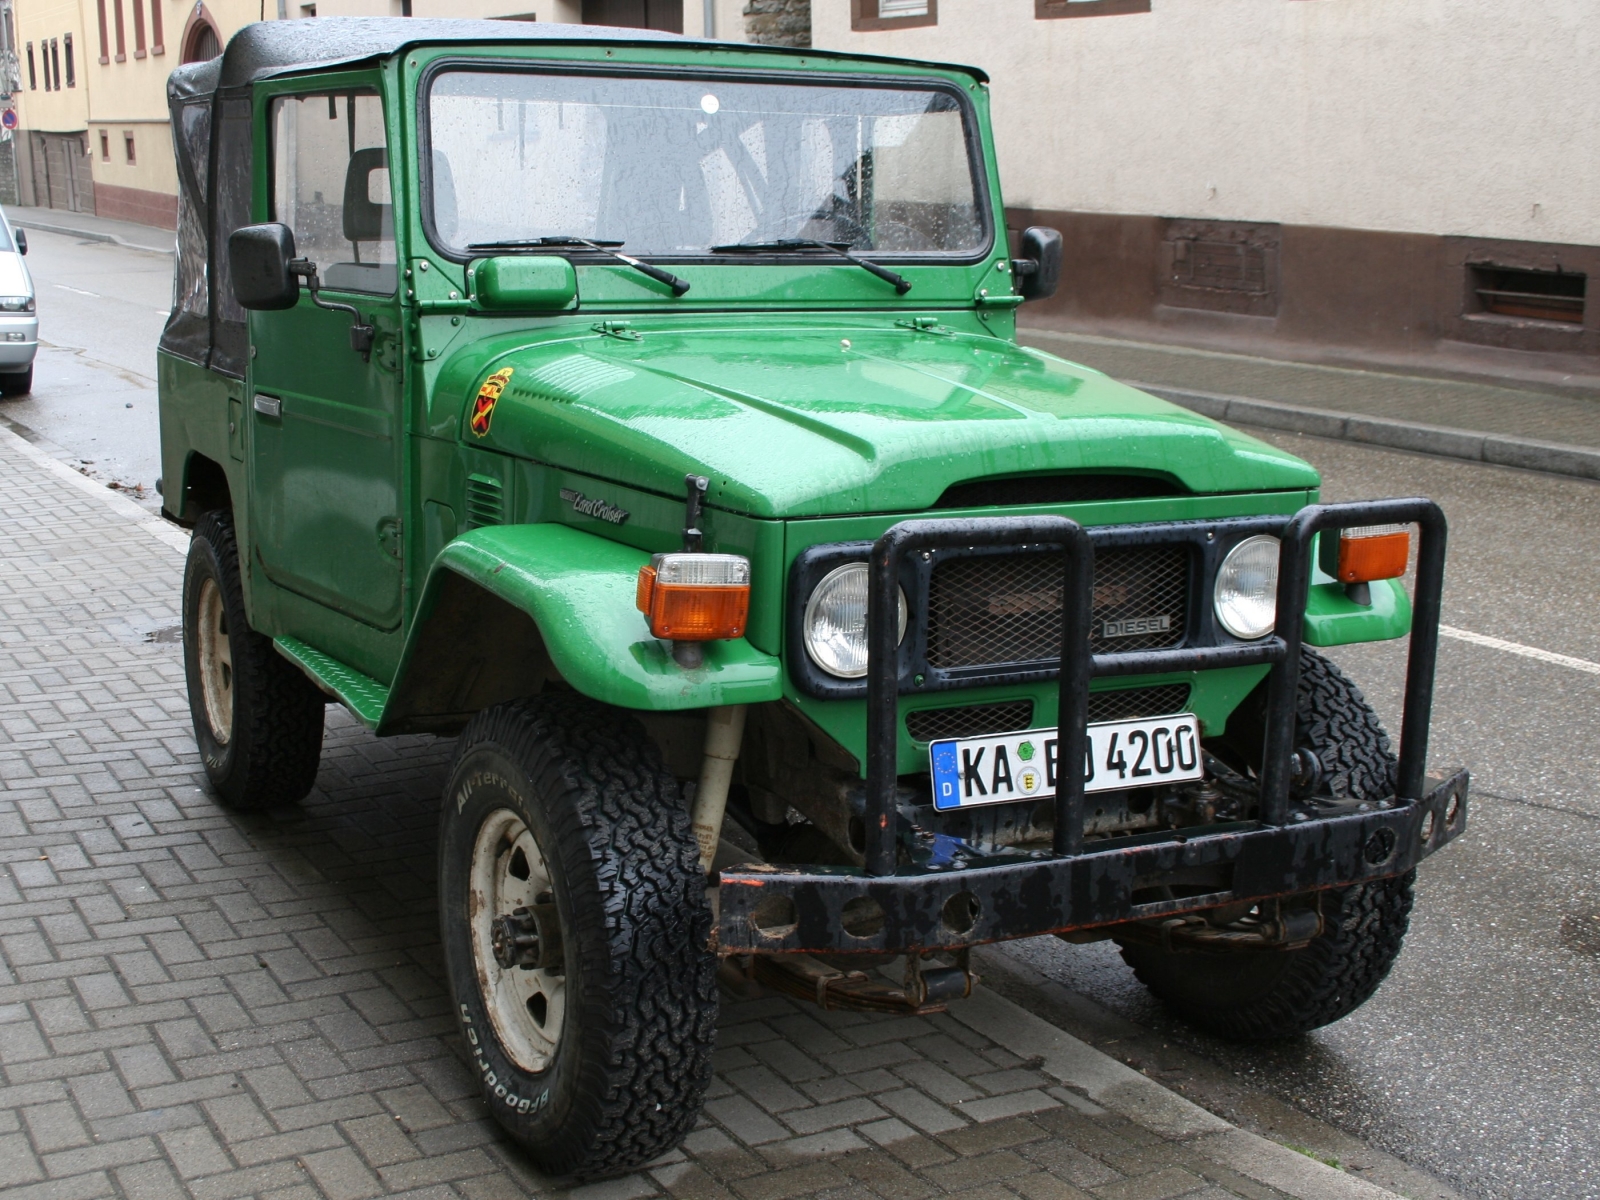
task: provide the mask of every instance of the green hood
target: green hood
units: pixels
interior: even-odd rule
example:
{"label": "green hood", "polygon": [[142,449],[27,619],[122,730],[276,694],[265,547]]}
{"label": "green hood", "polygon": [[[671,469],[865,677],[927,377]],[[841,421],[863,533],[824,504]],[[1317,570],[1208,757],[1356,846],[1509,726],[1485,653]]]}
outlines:
{"label": "green hood", "polygon": [[1294,456],[1080,366],[999,339],[903,329],[748,328],[651,331],[636,340],[602,335],[520,348],[494,359],[490,371],[512,370],[484,438],[471,433],[463,416],[462,439],[621,484],[678,496],[686,471],[709,476],[711,504],[764,518],[920,510],[930,508],[950,484],[991,476],[1072,471],[1158,472],[1198,494],[1316,488],[1317,473]]}

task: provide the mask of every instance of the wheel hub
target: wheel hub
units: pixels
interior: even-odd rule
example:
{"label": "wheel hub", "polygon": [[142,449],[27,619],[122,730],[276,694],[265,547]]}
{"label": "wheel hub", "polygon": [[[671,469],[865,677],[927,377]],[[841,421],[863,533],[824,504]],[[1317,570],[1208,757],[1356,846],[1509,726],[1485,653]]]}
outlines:
{"label": "wheel hub", "polygon": [[469,882],[469,917],[475,969],[483,1002],[502,1048],[522,1068],[534,1073],[547,1069],[563,1033],[566,990],[564,941],[547,862],[531,830],[516,812],[500,808],[486,816],[475,840]]}
{"label": "wheel hub", "polygon": [[218,746],[225,746],[230,742],[234,707],[233,688],[234,680],[230,637],[221,589],[215,579],[207,578],[201,583],[196,615],[197,653],[201,689],[208,727]]}
{"label": "wheel hub", "polygon": [[492,925],[491,941],[494,958],[502,969],[547,970],[559,974],[563,961],[563,950],[556,907],[552,902],[516,909],[510,914],[497,917]]}

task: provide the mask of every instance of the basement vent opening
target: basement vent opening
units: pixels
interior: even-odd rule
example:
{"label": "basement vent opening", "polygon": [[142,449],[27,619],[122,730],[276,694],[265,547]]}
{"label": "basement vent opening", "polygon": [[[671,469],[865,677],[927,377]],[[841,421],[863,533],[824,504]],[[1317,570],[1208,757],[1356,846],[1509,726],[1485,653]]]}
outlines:
{"label": "basement vent opening", "polygon": [[1530,270],[1475,264],[1469,266],[1470,280],[1480,313],[1502,317],[1577,325],[1583,324],[1586,298],[1586,274],[1573,272]]}
{"label": "basement vent opening", "polygon": [[1175,481],[1155,476],[1128,474],[1076,473],[973,480],[956,484],[948,488],[933,506],[937,509],[1072,503],[1176,496],[1186,493]]}

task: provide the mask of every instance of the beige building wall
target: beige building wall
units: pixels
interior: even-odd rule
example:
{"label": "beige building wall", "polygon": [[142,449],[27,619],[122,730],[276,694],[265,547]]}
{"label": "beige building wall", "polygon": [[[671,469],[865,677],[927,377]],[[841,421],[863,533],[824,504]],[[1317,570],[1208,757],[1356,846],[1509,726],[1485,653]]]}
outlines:
{"label": "beige building wall", "polygon": [[[1203,217],[1552,242],[1600,243],[1600,157],[1593,142],[1600,115],[1600,5],[1593,0],[1552,0],[1509,4],[1501,0],[1152,0],[1149,13],[1038,20],[1034,0],[937,0],[937,25],[870,32],[852,31],[852,0],[813,0],[813,40],[820,47],[970,62],[990,72],[999,151],[1009,204],[1032,209]],[[1057,3],[1056,9],[1091,11],[1100,5]]]}
{"label": "beige building wall", "polygon": [[[538,21],[558,23],[582,23],[582,0],[412,0],[412,15],[419,17],[484,18],[527,17],[531,12]],[[317,0],[317,16],[402,16],[402,0]],[[744,0],[713,0],[714,35],[720,40],[744,41],[745,36]],[[706,12],[704,0],[683,0],[684,35],[702,38],[706,33]]]}
{"label": "beige building wall", "polygon": [[[85,75],[85,39],[78,0],[23,0],[15,5],[14,14],[22,90],[15,96],[20,128],[61,133],[85,130],[89,103]],[[53,38],[61,49],[63,89],[46,91],[44,62]],[[73,47],[74,87],[65,86],[67,74],[63,42],[70,35]],[[28,67],[28,47],[31,42],[35,68],[31,82]]]}
{"label": "beige building wall", "polygon": [[[14,11],[22,53],[22,90],[18,95],[20,191],[25,202],[72,207],[110,217],[175,228],[177,183],[165,97],[166,79],[207,27],[222,45],[243,24],[277,14],[275,0],[27,0],[18,0]],[[73,34],[75,86],[58,92],[45,90],[40,45],[52,37],[62,40],[69,29]],[[64,155],[58,133],[80,134],[82,179],[66,204],[60,186],[43,184],[46,173],[57,171]],[[26,64],[26,42],[34,41],[36,65],[32,88]]]}
{"label": "beige building wall", "polygon": [[1590,371],[1600,348],[1600,157],[1593,149],[1600,111],[1600,2],[1585,0],[927,0],[812,0],[813,41],[819,47],[977,64],[988,72],[1009,227],[1045,224],[1063,231],[1066,255],[1062,287],[1053,300],[1030,310],[1031,320],[1082,330],[1290,355],[1445,356],[1452,368],[1502,351],[1543,356],[1544,369]]}

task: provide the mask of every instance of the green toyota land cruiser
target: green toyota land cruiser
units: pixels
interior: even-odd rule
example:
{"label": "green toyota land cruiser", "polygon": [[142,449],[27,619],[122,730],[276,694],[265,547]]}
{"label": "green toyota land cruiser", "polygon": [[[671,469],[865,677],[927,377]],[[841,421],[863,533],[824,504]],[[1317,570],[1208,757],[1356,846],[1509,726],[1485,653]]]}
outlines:
{"label": "green toyota land cruiser", "polygon": [[[686,40],[642,31],[501,22],[365,19],[252,24],[217,59],[175,71],[168,92],[182,186],[175,304],[159,350],[165,512],[194,531],[183,583],[184,650],[195,735],[215,796],[239,809],[296,802],[313,787],[330,698],[379,735],[423,732],[458,739],[438,832],[442,950],[465,1048],[493,1113],[548,1172],[593,1177],[626,1170],[670,1150],[694,1124],[710,1076],[720,985],[784,991],[828,1007],[927,1013],[971,991],[970,947],[1012,937],[1113,938],[1140,979],[1191,1022],[1239,1039],[1287,1038],[1341,1017],[1369,998],[1399,953],[1418,861],[1463,831],[1468,777],[1424,771],[1446,537],[1439,508],[1423,499],[1320,505],[1315,471],[1284,452],[1016,341],[1017,307],[1052,293],[1063,265],[1060,235],[1034,227],[1008,243],[983,72],[967,67]],[[1315,648],[1410,634],[1399,754],[1356,687]]]}

